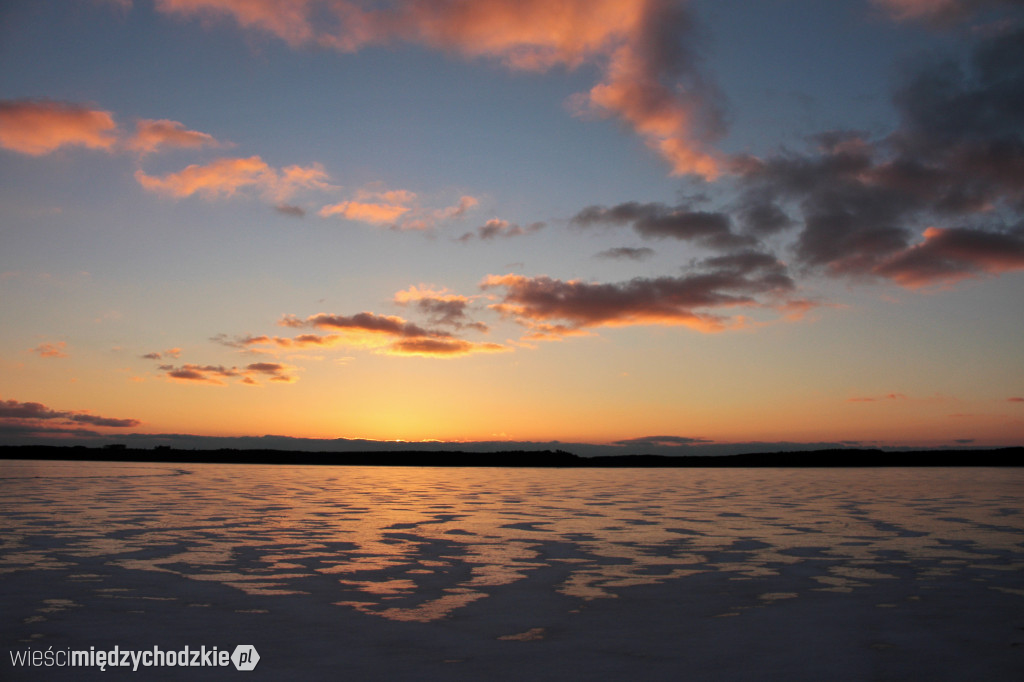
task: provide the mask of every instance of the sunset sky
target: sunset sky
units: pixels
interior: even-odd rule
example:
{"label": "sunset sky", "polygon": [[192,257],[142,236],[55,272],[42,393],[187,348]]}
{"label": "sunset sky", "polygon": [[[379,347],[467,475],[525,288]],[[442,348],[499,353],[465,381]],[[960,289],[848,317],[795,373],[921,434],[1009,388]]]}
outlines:
{"label": "sunset sky", "polygon": [[24,0],[0,4],[0,442],[175,443],[183,436],[592,444],[679,452],[762,443],[898,446],[1013,446],[1024,441],[1024,10],[1011,0],[434,0]]}

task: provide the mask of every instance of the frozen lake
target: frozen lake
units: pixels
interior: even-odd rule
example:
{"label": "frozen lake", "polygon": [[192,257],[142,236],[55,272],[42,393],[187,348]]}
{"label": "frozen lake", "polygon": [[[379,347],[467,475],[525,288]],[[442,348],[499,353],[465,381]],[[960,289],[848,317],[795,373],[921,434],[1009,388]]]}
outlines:
{"label": "frozen lake", "polygon": [[[5,651],[53,649],[256,646],[261,658],[250,678],[276,679],[294,671],[310,678],[395,679],[992,680],[1024,680],[1024,469],[525,469],[138,464],[0,461],[0,630]],[[18,679],[104,679],[123,670],[13,668],[8,656],[0,677]],[[235,669],[140,670],[144,678],[221,679]]]}

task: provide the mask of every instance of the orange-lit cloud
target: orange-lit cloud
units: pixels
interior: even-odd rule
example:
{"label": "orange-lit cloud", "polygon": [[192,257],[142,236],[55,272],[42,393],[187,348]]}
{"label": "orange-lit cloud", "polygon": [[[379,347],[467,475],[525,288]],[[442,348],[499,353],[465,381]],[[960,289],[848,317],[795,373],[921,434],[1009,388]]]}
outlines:
{"label": "orange-lit cloud", "polygon": [[478,200],[470,195],[462,196],[456,204],[438,209],[431,209],[420,206],[418,194],[407,190],[386,190],[370,186],[357,191],[352,199],[323,207],[318,214],[324,218],[336,216],[349,220],[384,226],[399,230],[423,231],[432,229],[440,221],[461,218],[467,211],[478,204]]}
{"label": "orange-lit cloud", "polygon": [[66,346],[66,342],[60,341],[62,342],[48,343],[44,343],[32,349],[32,352],[38,353],[41,357],[48,358],[65,358],[69,355],[65,352]]}
{"label": "orange-lit cloud", "polygon": [[205,165],[193,164],[178,172],[168,174],[162,177],[150,176],[140,169],[135,172],[136,179],[145,189],[173,197],[181,198],[197,195],[207,198],[230,197],[240,190],[253,188],[278,201],[284,200],[300,188],[329,189],[328,176],[318,164],[307,167],[289,166],[279,171],[271,167],[258,156],[245,158],[222,158]]}
{"label": "orange-lit cloud", "polygon": [[164,372],[167,378],[183,382],[192,382],[216,385],[225,385],[225,379],[239,379],[241,383],[249,385],[257,385],[256,377],[262,377],[277,383],[292,383],[298,379],[289,373],[296,369],[285,364],[260,362],[250,364],[242,368],[219,365],[207,365],[187,364],[180,366],[162,365],[158,368]]}
{"label": "orange-lit cloud", "polygon": [[288,337],[261,335],[251,335],[235,337],[230,337],[224,334],[219,334],[210,339],[215,342],[233,348],[258,353],[265,352],[261,350],[253,350],[253,347],[266,346],[283,350],[299,350],[307,348],[327,348],[344,344],[342,337],[338,335],[303,334],[292,338]]}
{"label": "orange-lit cloud", "polygon": [[[451,357],[483,352],[496,352],[508,349],[498,344],[473,342],[458,338],[448,332],[421,327],[398,316],[380,315],[369,312],[362,312],[354,315],[336,315],[321,313],[303,319],[293,316],[286,316],[279,322],[283,326],[294,328],[314,328],[334,332],[330,344],[370,348],[381,354],[390,355],[411,355],[427,357]],[[425,298],[415,300],[430,300]]]}
{"label": "orange-lit cloud", "polygon": [[324,207],[318,212],[321,217],[339,216],[348,220],[377,224],[392,224],[401,216],[409,212],[409,207],[394,204],[368,203],[353,201],[346,201]]}
{"label": "orange-lit cloud", "polygon": [[116,124],[111,113],[71,103],[32,99],[0,101],[0,147],[21,153],[36,156],[47,154],[66,146],[79,146],[93,149],[112,150],[117,143]]}
{"label": "orange-lit cloud", "polygon": [[141,356],[144,359],[159,360],[165,357],[173,358],[177,358],[180,356],[182,349],[175,347],[176,348],[167,349],[163,351],[153,352],[148,353]]}
{"label": "orange-lit cloud", "polygon": [[929,227],[924,232],[924,241],[897,253],[875,268],[875,273],[889,278],[908,288],[917,288],[938,284],[951,284],[966,278],[1024,269],[1024,233],[1000,232],[961,228],[943,228]]}
{"label": "orange-lit cloud", "polygon": [[140,153],[151,153],[164,148],[188,148],[217,147],[222,145],[210,135],[198,131],[186,129],[182,123],[169,120],[151,120],[145,119],[137,122],[136,127],[136,133],[127,143],[127,148]]}
{"label": "orange-lit cloud", "polygon": [[0,419],[6,424],[17,423],[24,426],[43,421],[52,421],[68,425],[85,424],[104,427],[123,428],[133,427],[142,423],[135,419],[120,419],[104,417],[90,414],[86,411],[63,411],[53,410],[40,403],[32,402],[22,402],[14,400],[0,400]]}
{"label": "orange-lit cloud", "polygon": [[494,343],[476,343],[461,339],[415,338],[396,341],[382,351],[386,355],[403,355],[429,357],[453,357],[475,353],[506,352],[512,350],[506,346]]}
{"label": "orange-lit cloud", "polygon": [[586,63],[597,64],[601,72],[600,83],[575,99],[576,110],[623,119],[669,162],[674,174],[695,173],[711,179],[722,173],[721,163],[710,146],[724,129],[717,91],[703,73],[693,33],[693,20],[684,3],[667,0],[442,0],[413,0],[368,9],[364,3],[342,0],[156,0],[157,10],[185,17],[232,18],[240,27],[272,34],[294,46],[316,44],[351,53],[367,45],[399,41],[420,44],[474,58],[494,58],[510,69],[544,71],[560,65],[571,69]]}
{"label": "orange-lit cloud", "polygon": [[857,397],[849,398],[846,402],[876,402],[888,400],[906,400],[908,396],[898,393],[891,393],[878,397]]}
{"label": "orange-lit cloud", "polygon": [[401,336],[421,336],[432,335],[428,331],[397,316],[380,315],[370,312],[363,312],[348,316],[320,313],[310,316],[303,320],[291,315],[281,318],[280,325],[293,328],[310,327],[324,329],[355,330]]}

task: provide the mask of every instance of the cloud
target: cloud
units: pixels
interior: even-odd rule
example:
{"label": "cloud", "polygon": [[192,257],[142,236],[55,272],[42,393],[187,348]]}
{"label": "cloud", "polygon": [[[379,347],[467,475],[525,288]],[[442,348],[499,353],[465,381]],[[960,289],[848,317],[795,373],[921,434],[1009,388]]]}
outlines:
{"label": "cloud", "polygon": [[514,70],[544,71],[559,66],[572,69],[588,63],[598,66],[600,82],[574,99],[576,112],[617,118],[626,122],[655,151],[665,158],[675,174],[695,173],[711,179],[721,173],[721,163],[710,146],[725,130],[720,93],[704,72],[694,20],[685,4],[669,0],[506,0],[414,0],[366,9],[364,4],[345,0],[157,0],[156,7],[160,12],[207,20],[220,17],[233,19],[240,27],[273,35],[295,47],[315,45],[352,53],[368,45],[404,42],[423,45],[472,58],[491,58]]}
{"label": "cloud", "polygon": [[479,202],[477,198],[467,195],[463,195],[456,204],[438,210],[434,212],[433,216],[437,221],[463,217],[467,211],[477,206]]}
{"label": "cloud", "polygon": [[1007,399],[1007,402],[1022,403],[1024,403],[1024,397],[1011,397]]}
{"label": "cloud", "polygon": [[293,46],[299,46],[311,41],[314,36],[310,0],[155,0],[155,7],[162,12],[189,17],[197,16],[206,19],[222,16],[230,16],[243,28],[258,30],[270,33],[284,40]]}
{"label": "cloud", "polygon": [[413,305],[428,316],[431,324],[451,326],[460,329],[468,327],[487,332],[487,326],[482,323],[472,321],[465,312],[472,299],[465,296],[450,293],[445,289],[436,290],[430,287],[414,285],[408,289],[397,292],[393,300],[400,305]]}
{"label": "cloud", "polygon": [[891,393],[878,397],[857,397],[849,398],[846,402],[876,402],[886,400],[906,400],[908,396],[898,393]]}
{"label": "cloud", "polygon": [[246,378],[242,381],[246,383],[256,383],[252,377],[254,374],[266,377],[270,382],[285,383],[294,383],[298,379],[290,373],[296,368],[278,363],[259,362],[250,364],[245,367]]}
{"label": "cloud", "polygon": [[410,211],[409,207],[394,204],[370,203],[351,201],[346,201],[323,207],[318,214],[323,217],[339,216],[348,220],[377,224],[394,224],[397,219]]}
{"label": "cloud", "polygon": [[949,26],[956,22],[967,18],[977,11],[1002,5],[1015,6],[1021,4],[1019,0],[872,0],[874,4],[886,11],[896,21],[919,20],[939,26]]}
{"label": "cloud", "polygon": [[725,125],[721,93],[703,72],[693,18],[686,7],[676,2],[653,0],[639,4],[635,23],[626,33],[624,41],[611,52],[602,80],[589,91],[586,103],[590,111],[601,112],[623,119],[644,138],[648,146],[668,160],[674,175],[695,174],[714,180],[722,171],[722,164],[709,146],[724,133]]}
{"label": "cloud", "polygon": [[915,288],[936,284],[951,284],[966,278],[1015,270],[1024,270],[1024,234],[1017,234],[962,228],[940,228],[930,227],[924,231],[924,241],[895,254],[875,268],[874,272],[889,278],[906,287]]}
{"label": "cloud", "polygon": [[168,378],[184,382],[192,382],[216,385],[226,385],[225,379],[239,379],[241,383],[249,385],[259,385],[254,377],[260,376],[266,378],[270,381],[281,383],[292,383],[298,379],[290,374],[295,368],[283,364],[259,362],[250,364],[243,368],[233,367],[226,367],[222,365],[208,365],[186,364],[181,366],[165,365],[158,366]]}
{"label": "cloud", "polygon": [[275,206],[274,210],[283,215],[291,217],[302,218],[306,215],[306,210],[298,206],[284,203]]}
{"label": "cloud", "polygon": [[371,312],[363,312],[348,316],[319,313],[302,320],[293,316],[285,316],[279,323],[283,326],[296,328],[307,327],[352,332],[404,337],[451,336],[445,332],[429,331],[397,316],[378,315]]}
{"label": "cloud", "polygon": [[[352,315],[336,315],[321,313],[302,319],[292,316],[286,316],[279,322],[282,326],[297,328],[305,327],[331,331],[336,333],[330,344],[372,348],[376,353],[388,355],[410,355],[428,357],[452,357],[484,352],[498,352],[510,349],[499,344],[473,342],[458,338],[446,331],[425,328],[397,316],[379,315],[368,311]],[[434,300],[429,295],[416,298],[416,293],[425,293],[413,287],[408,293],[407,301]]]}
{"label": "cloud", "polygon": [[403,355],[427,357],[451,357],[467,355],[473,353],[506,352],[512,350],[507,347],[496,343],[478,343],[460,339],[414,338],[416,339],[403,339],[388,346],[383,352],[388,355]]}
{"label": "cloud", "polygon": [[158,368],[165,372],[167,377],[178,380],[210,383],[220,385],[225,385],[221,378],[232,378],[240,376],[236,368],[227,368],[221,365],[206,365],[186,364],[178,367],[171,365],[162,365]]}
{"label": "cloud", "polygon": [[62,147],[75,146],[110,151],[114,149],[118,142],[116,124],[111,113],[77,104],[38,99],[0,100],[0,147],[24,154],[39,156],[53,152]]}
{"label": "cloud", "polygon": [[241,189],[252,188],[279,202],[285,200],[301,188],[332,189],[327,175],[318,163],[307,167],[289,166],[277,171],[257,156],[246,158],[221,158],[205,165],[193,164],[178,172],[168,174],[162,177],[150,176],[140,169],[135,172],[136,179],[145,189],[176,198],[183,198],[196,195],[209,199],[232,196]]}
{"label": "cloud", "polygon": [[180,356],[182,349],[175,347],[176,348],[167,349],[161,352],[151,352],[140,356],[144,359],[159,360],[165,357],[173,358],[177,358]]}
{"label": "cloud", "polygon": [[703,260],[696,272],[679,277],[637,278],[622,283],[593,283],[576,280],[564,281],[545,276],[529,277],[514,274],[488,277],[480,285],[485,289],[504,288],[502,300],[490,307],[530,328],[537,324],[563,324],[570,330],[592,327],[639,325],[684,325],[702,331],[720,331],[743,322],[712,311],[734,308],[753,308],[764,307],[758,296],[785,297],[795,288],[782,263],[768,254],[746,252]]}
{"label": "cloud", "polygon": [[136,123],[136,134],[127,143],[128,148],[141,154],[147,154],[166,148],[189,148],[216,147],[223,146],[209,134],[186,129],[182,123],[165,119],[159,120],[142,119]]}
{"label": "cloud", "polygon": [[637,248],[629,247],[618,247],[605,250],[595,255],[599,258],[612,259],[645,260],[655,255],[654,250],[646,247]]}
{"label": "cloud", "polygon": [[614,441],[612,445],[631,446],[684,446],[694,444],[709,443],[714,442],[708,439],[674,436],[649,436],[637,438]]}
{"label": "cloud", "polygon": [[119,130],[112,113],[82,104],[35,99],[0,101],[0,147],[35,156],[49,154],[64,146],[78,146],[110,152],[126,149],[143,155],[171,148],[219,147],[224,146],[209,134],[187,129],[182,123],[166,119],[156,120],[144,119],[137,121],[135,134],[127,137]]}
{"label": "cloud", "polygon": [[88,424],[94,426],[118,428],[125,428],[138,426],[141,422],[134,419],[120,419],[97,416],[84,411],[63,411],[53,410],[40,403],[32,402],[22,402],[14,400],[0,400],[0,420],[4,420],[8,424],[32,425],[44,420],[67,424]]}
{"label": "cloud", "polygon": [[276,336],[260,335],[254,335],[231,337],[224,334],[218,334],[210,340],[225,346],[241,350],[249,350],[253,352],[263,352],[251,350],[255,346],[270,346],[284,350],[299,350],[307,348],[327,348],[338,345],[343,345],[344,341],[340,335],[301,334],[293,338]]}
{"label": "cloud", "polygon": [[44,343],[32,349],[32,352],[38,353],[41,357],[48,358],[65,358],[69,356],[64,352],[66,347],[66,342],[60,341],[62,342],[50,343]]}
{"label": "cloud", "polygon": [[490,240],[498,237],[507,238],[529,234],[541,230],[547,225],[543,222],[535,222],[525,227],[500,219],[490,219],[484,225],[477,228],[476,232],[467,232],[457,239],[464,242],[477,237],[482,240]]}
{"label": "cloud", "polygon": [[431,209],[419,206],[417,193],[406,190],[386,190],[374,187],[358,189],[353,199],[322,207],[318,214],[322,217],[340,216],[344,219],[388,227],[399,230],[424,231],[434,228],[438,222],[463,217],[466,212],[478,204],[478,200],[471,196],[462,196],[456,204],[438,209]]}
{"label": "cloud", "polygon": [[595,205],[582,209],[570,221],[572,225],[585,228],[600,225],[622,226],[631,225],[635,232],[645,238],[669,238],[693,241],[712,248],[725,249],[752,246],[756,241],[750,237],[736,234],[732,231],[730,215],[718,212],[694,211],[685,205],[674,207],[659,203],[626,202],[609,208]]}
{"label": "cloud", "polygon": [[[797,225],[793,249],[800,265],[835,276],[862,278],[888,278],[909,288],[1020,269],[1024,198],[1024,113],[1020,93],[1024,91],[1024,29],[1003,28],[979,39],[966,63],[943,61],[908,74],[894,95],[900,125],[888,135],[875,139],[859,131],[834,131],[814,137],[815,149],[804,153],[784,152],[761,159],[736,157],[733,164],[745,193],[739,204],[744,225],[751,234],[773,234]],[[923,233],[924,241],[915,244],[915,235]]]}

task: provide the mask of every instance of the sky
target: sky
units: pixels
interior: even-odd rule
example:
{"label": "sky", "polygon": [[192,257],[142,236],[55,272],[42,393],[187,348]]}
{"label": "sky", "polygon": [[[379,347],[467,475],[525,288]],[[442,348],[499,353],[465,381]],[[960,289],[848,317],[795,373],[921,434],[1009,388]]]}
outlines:
{"label": "sky", "polygon": [[589,452],[711,453],[778,447],[994,447],[1024,443],[1024,25],[1020,0],[228,0],[24,0],[0,4],[0,443],[274,444],[363,448],[382,442],[517,446],[564,444]]}

